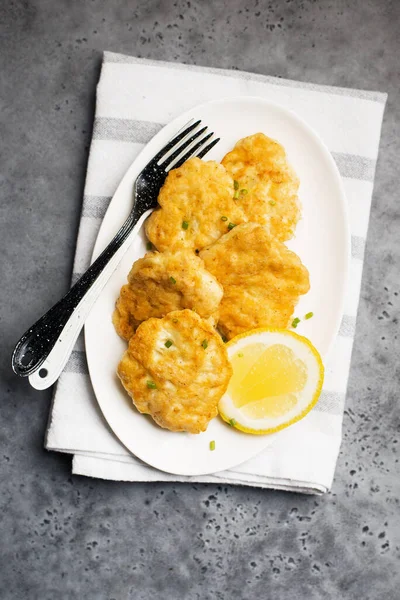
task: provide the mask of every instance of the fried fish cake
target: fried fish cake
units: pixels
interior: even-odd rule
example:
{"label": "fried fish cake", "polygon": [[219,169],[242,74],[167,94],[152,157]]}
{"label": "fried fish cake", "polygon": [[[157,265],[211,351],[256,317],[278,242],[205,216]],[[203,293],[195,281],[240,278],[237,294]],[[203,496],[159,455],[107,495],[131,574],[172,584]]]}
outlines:
{"label": "fried fish cake", "polygon": [[249,222],[256,222],[262,224],[268,224],[272,235],[281,241],[289,240],[293,235],[295,228],[301,214],[301,210],[298,195],[299,181],[294,171],[288,162],[284,148],[277,142],[262,133],[258,133],[239,140],[233,149],[223,158],[222,163],[237,183],[238,189],[236,193],[238,204],[244,211]]}
{"label": "fried fish cake", "polygon": [[213,276],[205,269],[203,261],[190,250],[179,250],[174,253],[167,251],[163,253],[155,252],[150,252],[134,263],[128,277],[128,283],[122,287],[113,317],[113,322],[117,332],[122,338],[129,340],[140,323],[151,317],[163,317],[171,311],[188,308],[197,312],[203,318],[213,318],[219,306],[223,293],[222,287]]}
{"label": "fried fish cake", "polygon": [[197,158],[191,158],[180,167],[171,171],[168,175],[163,186],[160,191],[158,199],[161,208],[153,212],[146,223],[146,232],[149,239],[159,251],[172,250],[183,248],[194,250],[199,250],[221,237],[228,229],[229,223],[238,224],[247,220],[242,210],[233,199],[234,193],[233,180],[222,165],[213,161],[205,162]]}
{"label": "fried fish cake", "polygon": [[225,345],[210,324],[191,310],[173,311],[161,319],[150,318],[139,326],[118,366],[117,373],[123,385],[139,412],[151,415],[155,422],[162,427],[177,432],[199,433],[206,430],[209,421],[217,415],[218,401],[226,391],[232,372]]}
{"label": "fried fish cake", "polygon": [[272,237],[262,225],[251,223],[238,226],[215,243],[200,253],[206,267],[218,280],[224,288],[224,295],[220,305],[220,317],[218,326],[222,333],[229,339],[239,334],[258,327],[267,327],[284,328],[288,326],[299,296],[309,291],[309,274],[298,256],[282,243]]}

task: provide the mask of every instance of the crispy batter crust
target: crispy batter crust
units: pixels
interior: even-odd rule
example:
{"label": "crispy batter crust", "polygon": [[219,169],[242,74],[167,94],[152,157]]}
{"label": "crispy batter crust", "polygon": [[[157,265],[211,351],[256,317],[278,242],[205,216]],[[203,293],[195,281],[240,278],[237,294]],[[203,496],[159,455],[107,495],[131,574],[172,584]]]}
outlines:
{"label": "crispy batter crust", "polygon": [[[197,158],[192,158],[185,162],[183,166],[170,172],[159,194],[158,201],[161,208],[153,212],[146,223],[146,232],[149,239],[159,251],[172,250],[187,248],[193,250],[199,250],[221,237],[228,229],[229,222],[239,224],[247,220],[242,210],[234,200],[233,180],[222,165],[213,161],[205,162]],[[188,224],[187,229],[181,227],[184,222]],[[223,216],[228,220],[220,220]]]}
{"label": "crispy batter crust", "polygon": [[201,317],[210,318],[216,322],[217,318],[216,312],[223,294],[222,288],[215,278],[205,269],[203,261],[190,250],[181,250],[173,253],[169,251],[163,253],[153,252],[147,253],[144,258],[137,260],[133,265],[128,277],[128,283],[122,287],[113,317],[114,326],[119,335],[128,341],[140,323],[151,317],[163,317],[171,311],[189,308],[196,311]]}
{"label": "crispy batter crust", "polygon": [[220,282],[224,289],[224,295],[220,305],[220,318],[217,326],[229,340],[236,335],[255,328],[264,327],[286,328],[289,324],[299,296],[309,291],[309,274],[299,257],[282,243],[272,238],[263,226],[251,222],[237,227],[200,253],[206,267]]}
{"label": "crispy batter crust", "polygon": [[[239,193],[238,204],[243,210],[249,222],[255,222],[269,225],[271,235],[281,241],[289,240],[293,235],[297,223],[300,217],[301,209],[297,194],[299,186],[299,180],[288,162],[284,148],[277,142],[261,133],[258,133],[239,140],[233,149],[223,158],[222,163],[230,175],[239,183]],[[244,189],[247,193],[240,192]]]}
{"label": "crispy batter crust", "polygon": [[[194,433],[205,431],[210,420],[216,416],[218,401],[226,391],[232,372],[226,349],[220,337],[206,320],[201,319],[194,311],[186,310],[172,312],[162,319],[151,318],[140,325],[129,343],[128,349],[123,356],[117,371],[123,385],[140,413],[150,414],[157,424],[172,431],[183,431]],[[164,344],[168,341],[174,342],[168,349]]]}

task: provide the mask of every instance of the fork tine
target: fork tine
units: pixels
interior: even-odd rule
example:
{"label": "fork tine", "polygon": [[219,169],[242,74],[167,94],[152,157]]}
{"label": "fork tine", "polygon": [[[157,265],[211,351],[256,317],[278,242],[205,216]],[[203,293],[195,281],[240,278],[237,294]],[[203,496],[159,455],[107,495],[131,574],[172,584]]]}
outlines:
{"label": "fork tine", "polygon": [[154,157],[152,162],[157,162],[162,159],[163,156],[173,148],[192,131],[202,122],[199,120],[185,128],[184,130],[179,133],[162,148]]}
{"label": "fork tine", "polygon": [[196,156],[199,158],[203,158],[220,140],[220,138],[218,138],[214,140],[199,152],[198,152]]}
{"label": "fork tine", "polygon": [[173,151],[168,152],[166,158],[157,164],[166,170],[182,153],[185,149],[191,146],[195,140],[199,138],[207,129],[207,125],[191,135],[189,138],[182,143],[178,144],[177,149]]}
{"label": "fork tine", "polygon": [[195,154],[215,133],[211,132],[189,148],[184,154],[180,153],[176,153],[175,160],[170,162],[168,166],[165,170],[168,171],[177,168],[181,166],[191,157],[195,155]]}

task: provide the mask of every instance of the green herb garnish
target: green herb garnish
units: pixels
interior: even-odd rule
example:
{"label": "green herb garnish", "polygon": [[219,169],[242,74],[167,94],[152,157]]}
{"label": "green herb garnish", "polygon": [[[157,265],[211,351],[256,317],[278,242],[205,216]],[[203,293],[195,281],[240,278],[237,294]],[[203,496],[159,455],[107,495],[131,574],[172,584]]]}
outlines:
{"label": "green herb garnish", "polygon": [[239,197],[239,190],[236,190],[234,193],[234,194],[233,198],[236,199],[240,198]]}
{"label": "green herb garnish", "polygon": [[214,451],[215,449],[215,441],[213,440],[214,441],[210,441],[210,446],[209,444],[210,450],[210,451]]}
{"label": "green herb garnish", "polygon": [[236,420],[232,418],[232,419],[229,420],[229,425],[233,427],[236,425]]}
{"label": "green herb garnish", "polygon": [[171,283],[174,284],[176,284],[176,281],[174,277],[170,276],[170,278],[169,278]]}
{"label": "green herb garnish", "polygon": [[309,312],[305,315],[305,319],[307,319],[307,320],[313,317],[314,315],[314,313],[313,312]]}
{"label": "green herb garnish", "polygon": [[150,389],[157,389],[157,387],[155,383],[155,382],[148,380],[147,383],[147,387]]}
{"label": "green herb garnish", "polygon": [[293,328],[297,328],[298,323],[300,323],[300,319],[296,317],[292,322],[292,326]]}
{"label": "green herb garnish", "polygon": [[172,320],[173,323],[178,323],[178,319],[175,318],[173,319]]}
{"label": "green herb garnish", "polygon": [[166,348],[170,348],[173,344],[174,343],[170,340],[167,340],[164,345],[165,345]]}
{"label": "green herb garnish", "polygon": [[149,241],[148,243],[147,241],[146,248],[149,252],[150,251],[153,249],[153,245],[152,242]]}
{"label": "green herb garnish", "polygon": [[182,224],[182,229],[187,230],[189,226],[189,222],[187,221],[183,221]]}
{"label": "green herb garnish", "polygon": [[234,190],[239,190],[239,182],[236,180],[234,180]]}
{"label": "green herb garnish", "polygon": [[208,342],[205,338],[205,340],[203,340],[202,344],[201,344],[204,349],[206,349],[208,346]]}
{"label": "green herb garnish", "polygon": [[234,228],[235,226],[236,228],[236,224],[230,222],[228,225],[228,230],[230,230]]}
{"label": "green herb garnish", "polygon": [[276,205],[276,201],[272,200],[269,200],[269,204],[272,206],[275,206]]}
{"label": "green herb garnish", "polygon": [[240,358],[244,356],[243,353],[238,353],[238,357],[240,357]]}
{"label": "green herb garnish", "polygon": [[240,189],[240,194],[244,196],[245,195],[249,192],[248,191],[247,189],[242,189],[241,191]]}
{"label": "green herb garnish", "polygon": [[228,217],[224,216],[222,216],[221,219],[221,221],[225,221],[224,222],[228,220]]}

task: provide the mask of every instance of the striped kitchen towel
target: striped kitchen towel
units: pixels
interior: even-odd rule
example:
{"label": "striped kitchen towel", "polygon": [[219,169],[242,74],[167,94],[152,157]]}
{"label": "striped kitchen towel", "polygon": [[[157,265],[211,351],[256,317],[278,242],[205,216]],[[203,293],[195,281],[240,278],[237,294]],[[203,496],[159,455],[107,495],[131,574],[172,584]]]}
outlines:
{"label": "striped kitchen towel", "polygon": [[82,337],[78,341],[70,359],[56,386],[45,446],[50,450],[73,453],[73,473],[108,479],[132,481],[195,481],[239,484],[312,493],[322,493],[330,489],[340,446],[342,421],[360,289],[365,245],[382,120],[387,94],[311,84],[243,72],[152,61],[106,52],[97,91],[96,112],[74,268],[74,279],[88,267],[99,227],[111,198],[125,172],[143,147],[164,124],[195,105],[218,98],[244,95],[265,98],[293,110],[317,131],[334,156],[343,179],[348,202],[352,237],[352,252],[349,281],[342,324],[326,367],[325,388],[315,409],[303,420],[276,436],[272,444],[258,456],[234,469],[209,476],[183,477],[163,473],[146,465],[128,452],[109,429],[102,416],[91,387]]}

